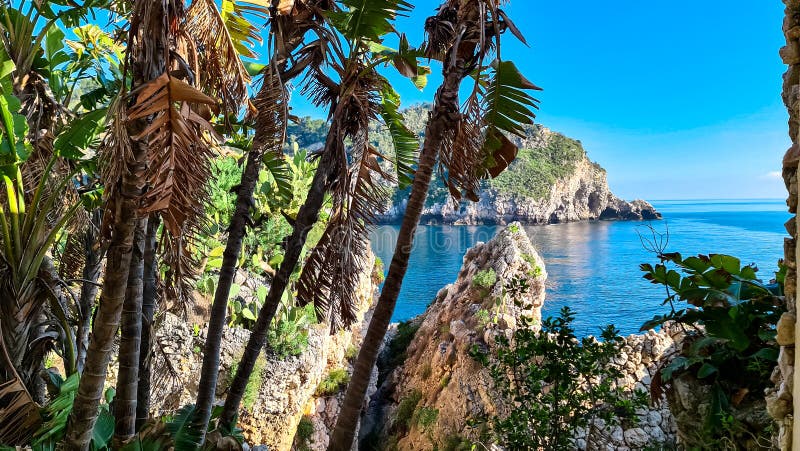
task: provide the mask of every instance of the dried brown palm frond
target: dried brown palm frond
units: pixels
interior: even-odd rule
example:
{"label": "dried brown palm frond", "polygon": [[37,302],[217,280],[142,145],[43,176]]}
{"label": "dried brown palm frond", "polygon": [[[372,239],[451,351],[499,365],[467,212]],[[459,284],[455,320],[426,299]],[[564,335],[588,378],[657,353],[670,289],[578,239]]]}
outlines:
{"label": "dried brown palm frond", "polygon": [[[221,13],[213,0],[194,0],[186,12],[184,28],[189,37],[193,42],[198,61],[197,84],[206,93],[212,97],[220,99],[223,109],[227,113],[236,113],[243,107],[247,100],[250,77],[239,55],[250,57],[256,56],[248,48],[247,42],[260,39],[257,27],[243,19],[243,15],[232,12]],[[224,3],[248,12],[266,20],[269,12],[267,7],[258,2],[247,5],[229,1]]]}
{"label": "dried brown palm frond", "polygon": [[252,103],[258,112],[255,119],[256,138],[253,143],[252,150],[260,155],[271,153],[275,155],[282,155],[286,136],[286,128],[288,124],[289,111],[288,104],[288,95],[277,64],[273,62],[265,70],[263,77],[262,86]]}
{"label": "dried brown palm frond", "polygon": [[117,202],[119,198],[118,193],[123,175],[127,170],[128,166],[133,160],[132,143],[127,128],[128,117],[125,97],[120,95],[112,103],[109,108],[107,132],[98,150],[98,164],[103,186],[104,208],[100,230],[100,237],[104,240],[110,239],[111,233],[111,227],[115,222],[117,215]]}
{"label": "dried brown palm frond", "polygon": [[389,196],[388,187],[393,178],[378,164],[378,158],[385,158],[375,148],[368,144],[366,134],[362,133],[356,140],[352,157],[355,162],[346,177],[339,181],[340,188],[334,191],[334,210],[322,237],[306,262],[298,284],[298,299],[304,304],[313,302],[319,318],[329,321],[332,331],[352,324],[356,319],[357,298],[356,288],[360,275],[365,272],[369,246],[368,235],[371,225],[375,223],[375,216],[383,210]]}
{"label": "dried brown palm frond", "polygon": [[190,103],[212,105],[216,102],[195,88],[165,72],[155,80],[142,86],[136,93],[135,103],[128,111],[128,121],[151,117],[149,125],[133,139],[138,140],[146,139],[149,150],[146,178],[151,189],[142,196],[142,213],[147,214],[157,212],[161,214],[165,227],[172,237],[179,238],[187,231],[185,226],[193,224],[201,217],[206,183],[210,174],[208,162],[213,155],[209,144],[216,135],[211,125],[190,107]]}
{"label": "dried brown palm frond", "polygon": [[[462,107],[451,136],[445,136],[441,153],[439,170],[455,202],[460,201],[463,195],[472,201],[477,201],[481,180],[496,177],[507,168],[516,157],[519,148],[506,135],[525,136],[524,125],[533,123],[538,102],[525,91],[540,89],[523,77],[512,63],[499,60],[499,53],[491,64],[492,74],[476,76],[472,92]],[[484,61],[500,50],[496,38],[507,29],[525,42],[521,35],[505,13],[497,7],[497,3],[474,0],[453,0],[439,10],[439,14],[426,25],[427,45],[430,52],[435,52],[444,40],[451,39],[451,45],[443,59],[444,63],[465,76],[476,70],[481,73],[490,67]],[[438,22],[440,16],[453,16],[458,26],[454,37],[447,36]]]}
{"label": "dried brown palm frond", "polygon": [[23,384],[17,379],[13,379],[6,382],[0,383],[0,443],[8,445],[22,445],[28,443],[42,421],[39,407],[33,400]]}
{"label": "dried brown palm frond", "polygon": [[86,260],[86,256],[84,246],[83,233],[69,233],[66,240],[63,251],[60,255],[58,261],[58,274],[63,279],[77,279],[81,277]]}
{"label": "dried brown palm frond", "polygon": [[188,224],[184,227],[191,232],[185,233],[180,237],[174,237],[166,229],[162,231],[162,236],[159,242],[158,252],[161,260],[167,268],[162,281],[163,287],[163,304],[160,309],[176,314],[185,319],[194,305],[195,300],[193,292],[196,280],[199,276],[198,271],[200,264],[190,251],[194,243],[199,227],[194,224]]}

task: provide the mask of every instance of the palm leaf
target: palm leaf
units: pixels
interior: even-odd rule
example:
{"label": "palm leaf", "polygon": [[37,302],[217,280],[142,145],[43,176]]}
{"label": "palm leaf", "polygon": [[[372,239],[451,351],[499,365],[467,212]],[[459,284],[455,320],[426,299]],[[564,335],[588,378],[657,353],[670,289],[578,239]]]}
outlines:
{"label": "palm leaf", "polygon": [[393,159],[396,169],[399,188],[404,189],[409,186],[413,180],[415,169],[415,164],[418,158],[419,148],[419,137],[406,126],[402,115],[399,111],[400,99],[395,90],[387,83],[381,93],[381,116],[392,138],[395,154]]}
{"label": "palm leaf", "polygon": [[264,170],[268,172],[272,178],[277,189],[274,194],[283,204],[288,204],[294,195],[293,188],[293,177],[291,168],[288,162],[283,155],[277,155],[273,153],[265,153],[262,159]]}
{"label": "palm leaf", "polygon": [[343,7],[344,11],[336,11],[328,13],[330,20],[340,33],[352,42],[364,40],[378,43],[382,41],[382,37],[394,30],[392,23],[398,15],[403,15],[413,9],[413,4],[403,0],[344,0],[340,2]]}
{"label": "palm leaf", "polygon": [[256,58],[252,48],[261,41],[259,29],[245,18],[245,10],[259,17],[267,18],[268,12],[267,5],[259,1],[248,4],[227,0],[223,0],[221,13],[213,0],[194,0],[186,13],[186,30],[200,49],[198,59],[199,84],[208,95],[221,100],[223,107],[227,112],[236,113],[246,102],[248,93],[247,88],[251,78],[240,57]]}
{"label": "palm leaf", "polygon": [[348,326],[356,320],[357,299],[356,290],[360,275],[365,273],[369,244],[368,238],[370,226],[375,223],[375,216],[385,209],[385,202],[389,196],[387,186],[382,180],[393,180],[380,166],[377,158],[384,157],[366,142],[366,136],[362,135],[353,146],[356,151],[355,162],[349,176],[341,181],[344,193],[334,193],[334,211],[319,242],[312,251],[304,267],[297,286],[298,298],[301,305],[313,303],[319,319],[329,321],[332,330]]}
{"label": "palm leaf", "polygon": [[166,73],[140,88],[135,103],[128,111],[128,120],[132,121],[150,116],[153,117],[149,125],[133,139],[138,141],[146,138],[149,148],[149,165],[146,178],[151,188],[143,197],[142,213],[160,212],[165,226],[173,237],[182,237],[187,226],[202,216],[202,201],[205,197],[205,185],[210,173],[209,161],[212,155],[206,133],[215,136],[212,126],[191,108],[190,104],[215,105],[215,101],[201,92]]}
{"label": "palm leaf", "polygon": [[198,449],[203,438],[202,431],[199,431],[192,421],[196,407],[192,404],[188,404],[178,410],[171,420],[167,422],[166,427],[168,433],[172,436],[174,443],[175,450],[189,450]]}
{"label": "palm leaf", "polygon": [[481,164],[478,169],[478,174],[480,178],[496,177],[511,164],[517,155],[518,147],[506,137],[505,133],[511,134],[521,137],[525,136],[524,125],[530,125],[534,123],[535,116],[534,109],[538,109],[538,101],[526,91],[541,89],[526,79],[511,61],[505,61],[495,60],[492,64],[493,73],[483,98],[483,122],[486,126]]}
{"label": "palm leaf", "polygon": [[38,405],[34,402],[24,385],[17,378],[0,384],[0,443],[7,444],[23,444],[28,442],[41,423],[41,418]]}

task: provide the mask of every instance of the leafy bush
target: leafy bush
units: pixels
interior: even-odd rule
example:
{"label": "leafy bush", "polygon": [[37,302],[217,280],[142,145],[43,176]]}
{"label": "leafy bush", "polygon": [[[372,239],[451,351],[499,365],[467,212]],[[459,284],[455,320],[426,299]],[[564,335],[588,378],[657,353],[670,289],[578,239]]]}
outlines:
{"label": "leafy bush", "polygon": [[316,390],[315,395],[318,396],[329,396],[337,394],[340,390],[346,386],[350,379],[349,373],[344,368],[338,368],[330,371],[326,377],[321,381]]}
{"label": "leafy bush", "polygon": [[472,282],[472,286],[481,288],[488,289],[494,286],[497,280],[496,272],[491,268],[479,271],[473,278]]}
{"label": "leafy bush", "polygon": [[402,364],[406,358],[406,350],[413,339],[419,327],[418,325],[414,324],[410,321],[399,322],[397,327],[397,331],[395,335],[388,345],[388,355],[389,357],[388,368],[394,368]]}
{"label": "leafy bush", "polygon": [[308,347],[308,330],[311,325],[317,323],[313,303],[302,307],[296,305],[294,299],[286,291],[273,321],[273,323],[268,332],[268,343],[270,347],[280,358],[284,358],[301,354]]}
{"label": "leafy bush", "polygon": [[[58,390],[58,394],[43,410],[43,417],[44,421],[40,427],[35,433],[31,444],[34,449],[56,449],[56,444],[62,440],[65,434],[68,418],[72,410],[76,394],[78,390],[79,374],[75,373],[71,375],[65,380],[53,372],[48,371],[50,383]],[[99,415],[93,431],[91,446],[91,450],[101,450],[110,449],[111,440],[114,430],[115,420],[111,411],[110,405],[116,392],[110,388],[105,392],[104,401],[99,407]]]}
{"label": "leafy bush", "polygon": [[420,407],[414,414],[413,419],[416,424],[420,428],[424,431],[434,424],[438,419],[439,414],[439,410],[432,407]]}
{"label": "leafy bush", "polygon": [[411,424],[417,406],[422,399],[422,395],[420,391],[414,390],[404,397],[403,397],[399,403],[395,416],[394,427],[406,430]]}
{"label": "leafy bush", "polygon": [[646,396],[642,393],[626,393],[614,383],[623,376],[621,370],[610,364],[620,353],[621,339],[613,326],[607,326],[601,333],[602,342],[590,337],[578,339],[571,325],[575,316],[569,308],[564,307],[557,318],[549,318],[543,321],[541,332],[537,333],[527,327],[515,330],[511,341],[501,334],[496,337],[497,346],[494,355],[481,351],[476,345],[471,354],[489,368],[498,393],[509,408],[500,416],[487,420],[498,441],[508,449],[547,449],[551,450],[574,449],[574,437],[576,429],[586,427],[595,419],[603,419],[608,427],[617,424],[623,419],[635,420],[634,411],[646,405]]}
{"label": "leafy bush", "polygon": [[[776,273],[776,283],[766,284],[756,277],[757,268],[750,265],[742,266],[740,260],[731,256],[719,254],[702,255],[683,258],[679,253],[657,253],[660,261],[657,265],[641,264],[645,278],[655,284],[665,286],[667,294],[664,305],[670,305],[670,313],[656,316],[642,326],[642,330],[650,329],[671,321],[682,326],[687,334],[679,355],[670,361],[659,373],[660,378],[654,378],[652,389],[660,395],[662,381],[667,382],[682,374],[690,374],[703,383],[711,386],[712,408],[703,427],[705,438],[711,446],[740,428],[731,415],[731,407],[751,397],[760,397],[770,384],[770,375],[777,359],[776,324],[785,309],[781,297],[785,267]],[[688,303],[686,308],[676,309],[676,303]]]}

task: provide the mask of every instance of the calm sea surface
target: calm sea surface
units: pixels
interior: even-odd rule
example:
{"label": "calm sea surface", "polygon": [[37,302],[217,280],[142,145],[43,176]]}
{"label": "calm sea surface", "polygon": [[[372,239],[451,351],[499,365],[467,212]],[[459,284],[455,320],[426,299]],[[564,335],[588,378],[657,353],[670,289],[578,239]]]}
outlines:
{"label": "calm sea surface", "polygon": [[[602,325],[613,323],[625,334],[636,332],[643,321],[663,311],[663,290],[642,279],[638,264],[657,261],[642,245],[640,233],[649,237],[648,223],[660,232],[670,231],[667,252],[680,252],[684,255],[703,253],[723,253],[737,256],[745,263],[756,263],[763,279],[770,279],[782,254],[783,239],[786,235],[783,224],[790,218],[783,200],[721,200],[693,201],[654,201],[654,206],[664,215],[664,220],[651,222],[611,222],[601,221],[531,227],[525,228],[538,252],[543,256],[548,274],[548,286],[544,316],[556,314],[562,306],[569,305],[577,314],[576,324],[579,334],[596,333]],[[422,313],[440,288],[454,281],[460,269],[465,251],[479,241],[488,241],[498,231],[496,226],[419,226],[414,249],[393,320],[401,321]],[[381,226],[373,232],[372,241],[373,251],[389,266],[399,226]]]}

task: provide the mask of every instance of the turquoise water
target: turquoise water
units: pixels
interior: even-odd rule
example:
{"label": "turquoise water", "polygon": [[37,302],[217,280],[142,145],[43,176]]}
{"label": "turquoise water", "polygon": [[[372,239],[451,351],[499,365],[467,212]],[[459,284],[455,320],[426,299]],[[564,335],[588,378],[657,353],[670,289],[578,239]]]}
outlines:
{"label": "turquoise water", "polygon": [[[636,332],[644,321],[663,311],[663,290],[642,279],[639,264],[643,262],[655,262],[654,256],[643,248],[639,233],[649,234],[648,223],[660,232],[669,231],[669,242],[666,250],[686,255],[702,253],[723,253],[737,256],[745,263],[756,263],[762,278],[770,279],[783,252],[784,223],[790,218],[783,200],[694,200],[690,201],[653,201],[654,206],[664,215],[664,220],[651,222],[614,222],[600,221],[530,227],[525,228],[538,252],[543,256],[549,276],[544,316],[555,314],[564,305],[570,306],[577,314],[575,326],[580,334],[596,333],[602,325],[613,323],[625,334]],[[465,251],[479,241],[489,241],[498,228],[494,226],[420,226],[415,241],[415,245],[393,320],[401,321],[422,313],[441,288],[454,281],[460,269]],[[372,233],[373,250],[386,264],[390,262],[399,226],[381,226]]]}

